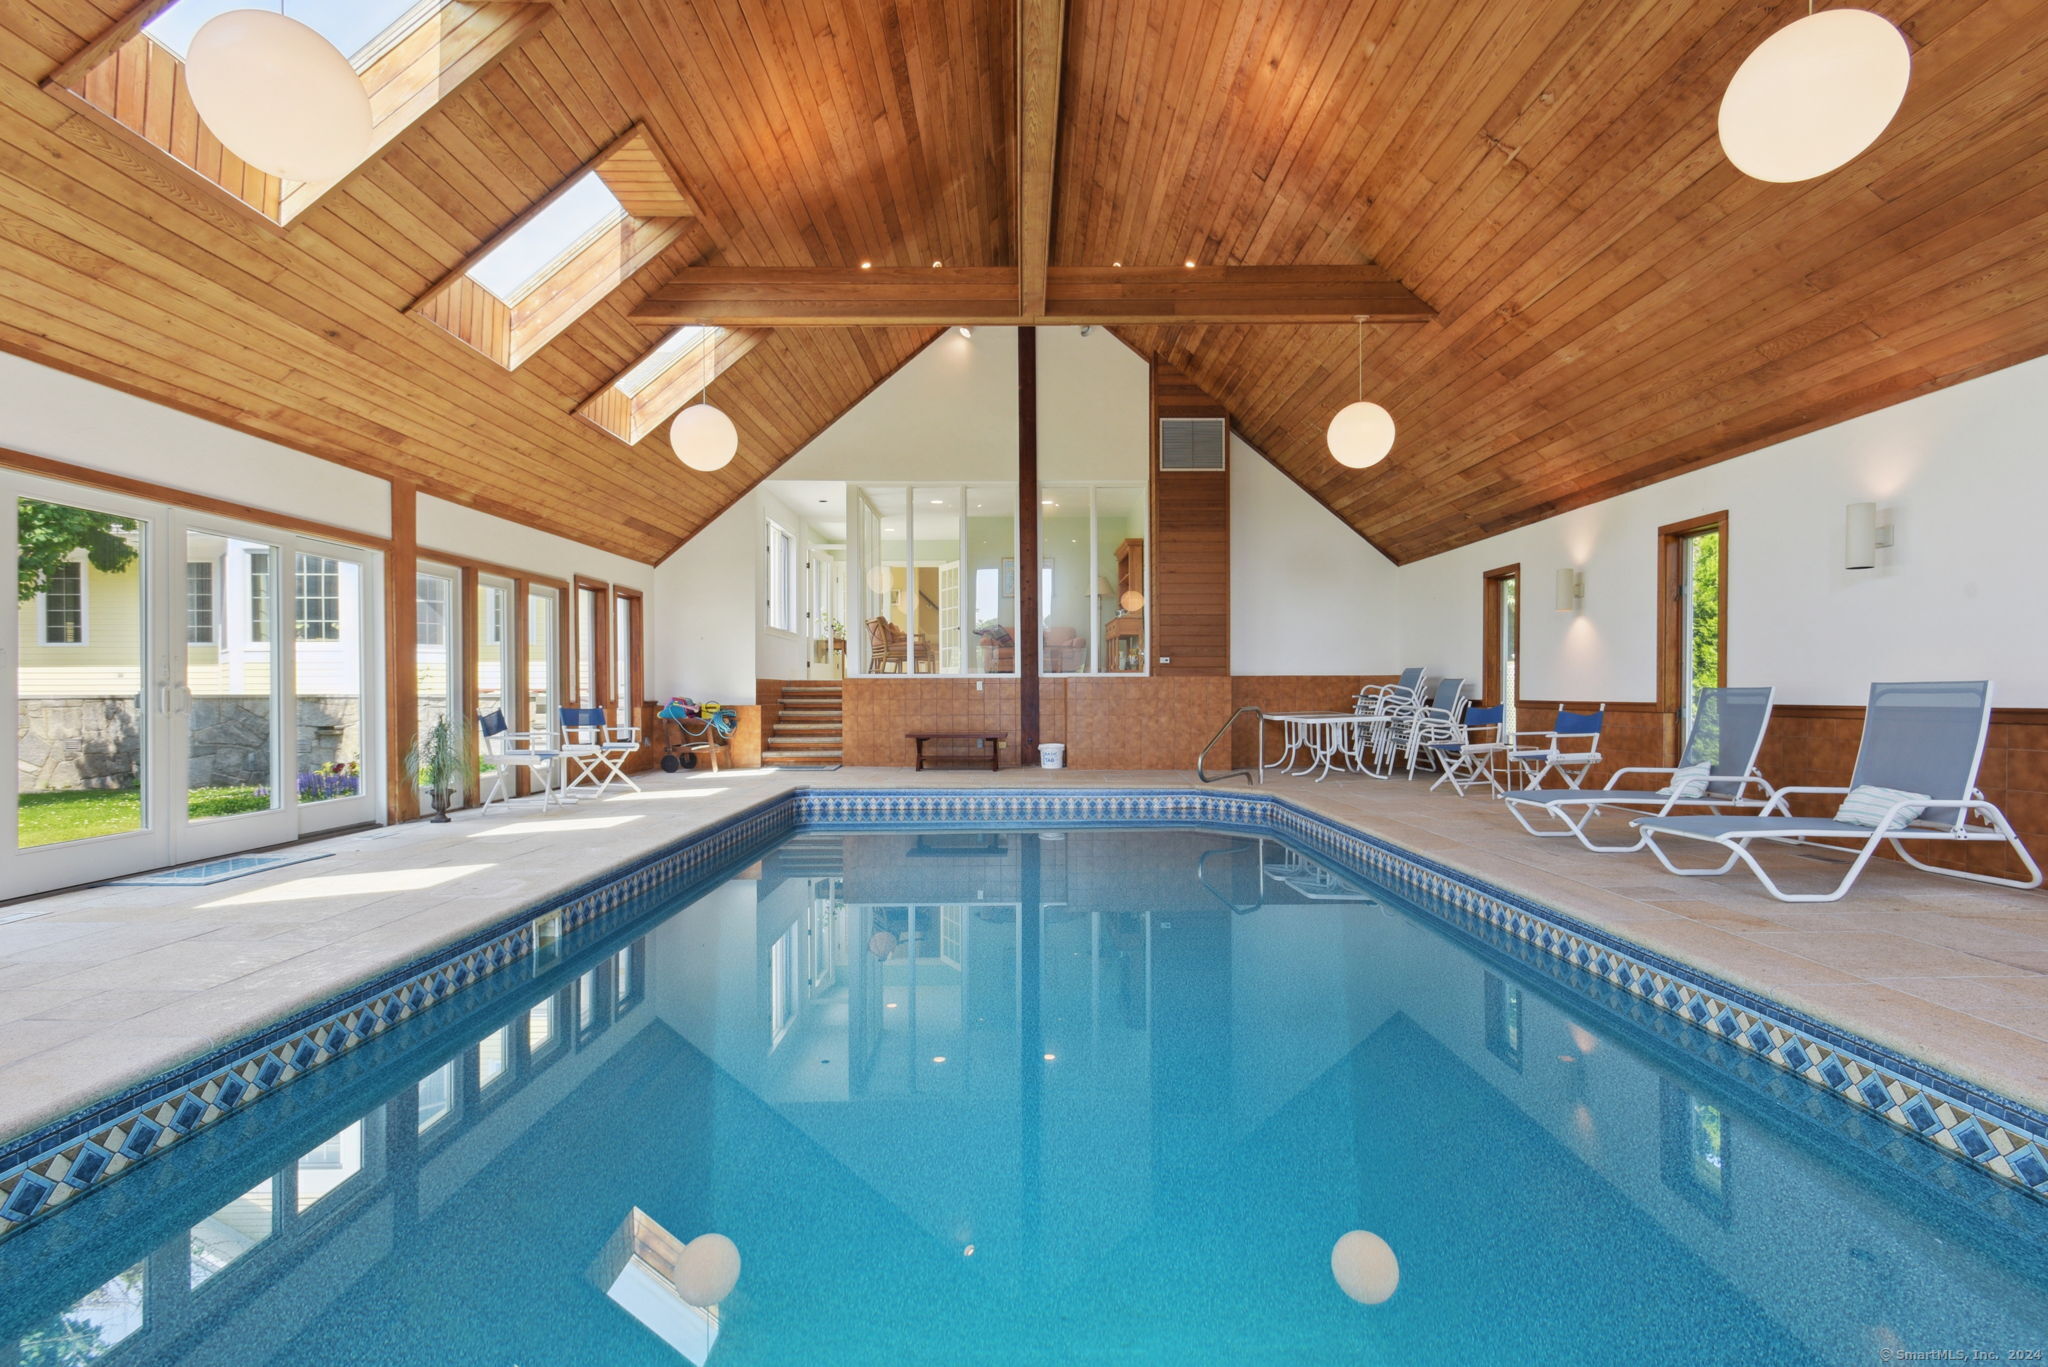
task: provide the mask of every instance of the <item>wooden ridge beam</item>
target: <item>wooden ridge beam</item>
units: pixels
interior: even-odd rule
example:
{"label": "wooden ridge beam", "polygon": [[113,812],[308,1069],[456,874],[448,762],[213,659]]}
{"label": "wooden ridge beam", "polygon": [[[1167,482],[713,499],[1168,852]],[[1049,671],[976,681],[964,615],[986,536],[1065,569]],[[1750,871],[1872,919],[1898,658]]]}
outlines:
{"label": "wooden ridge beam", "polygon": [[1243,324],[1348,324],[1354,322],[1426,322],[1436,313],[1404,286],[1372,267],[1250,266],[1155,268],[1050,266],[1047,271],[1045,308],[1034,314],[1018,309],[1020,272],[1011,267],[888,268],[788,268],[692,267],[652,291],[629,315],[637,323],[729,326],[1029,325],[1238,323]]}
{"label": "wooden ridge beam", "polygon": [[1019,0],[1017,19],[1018,173],[1018,313],[1029,318],[1045,311],[1052,240],[1062,64],[1065,54],[1066,0]]}

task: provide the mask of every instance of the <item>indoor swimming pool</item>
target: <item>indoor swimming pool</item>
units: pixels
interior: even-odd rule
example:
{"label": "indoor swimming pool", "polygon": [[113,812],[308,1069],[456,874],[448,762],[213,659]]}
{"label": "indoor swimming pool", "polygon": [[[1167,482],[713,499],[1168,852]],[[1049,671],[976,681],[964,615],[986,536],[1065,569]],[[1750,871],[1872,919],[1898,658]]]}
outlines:
{"label": "indoor swimming pool", "polygon": [[[1278,828],[1130,822],[822,823],[737,831],[685,881],[599,899],[600,913],[537,920],[514,959],[485,946],[430,1008],[357,1013],[349,1046],[284,1086],[293,1040],[245,1066],[254,1101],[207,1092],[218,1111],[115,1177],[44,1167],[52,1192],[6,1193],[19,1223],[0,1245],[0,1362],[254,1364],[1103,1363],[1269,1362],[1877,1362],[1887,1353],[2048,1348],[2048,1202],[2025,1189],[2027,1153],[1998,1140],[2017,1183],[1967,1153],[1984,1124],[1931,1097],[1902,1104],[1934,1107],[1955,1145],[1927,1143],[1875,1106],[1847,1051],[1811,1060],[1818,1082],[1784,1060],[1818,1044],[1746,1013],[1702,1021],[1600,958],[1484,922],[1463,893],[1443,897]],[[65,1163],[106,1167],[165,1104],[104,1131]]]}

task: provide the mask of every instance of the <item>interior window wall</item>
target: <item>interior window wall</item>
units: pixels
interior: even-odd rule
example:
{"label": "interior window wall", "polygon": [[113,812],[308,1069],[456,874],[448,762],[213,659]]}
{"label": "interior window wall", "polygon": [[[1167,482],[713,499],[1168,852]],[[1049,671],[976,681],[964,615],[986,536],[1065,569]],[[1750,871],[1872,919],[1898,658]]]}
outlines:
{"label": "interior window wall", "polygon": [[1005,485],[864,486],[854,494],[855,551],[863,581],[865,666],[869,674],[915,673],[952,676],[1014,673],[1016,520],[1014,486]]}
{"label": "interior window wall", "polygon": [[1105,673],[1143,673],[1146,669],[1149,586],[1146,549],[1146,492],[1141,484],[1047,485],[1040,492],[1041,550],[1041,670],[1048,674]]}

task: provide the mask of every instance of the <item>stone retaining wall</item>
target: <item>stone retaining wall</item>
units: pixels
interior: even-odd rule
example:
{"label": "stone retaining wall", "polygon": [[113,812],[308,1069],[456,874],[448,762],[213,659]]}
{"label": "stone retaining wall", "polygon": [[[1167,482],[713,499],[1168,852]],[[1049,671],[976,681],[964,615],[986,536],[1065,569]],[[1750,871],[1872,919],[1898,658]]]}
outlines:
{"label": "stone retaining wall", "polygon": [[[131,787],[139,780],[141,730],[135,697],[24,698],[19,701],[17,721],[18,792],[36,792]],[[197,787],[258,785],[270,782],[268,759],[272,706],[269,697],[222,696],[193,698],[189,785]],[[297,699],[298,767],[300,772],[335,762],[360,760],[360,699],[340,696],[311,696]]]}

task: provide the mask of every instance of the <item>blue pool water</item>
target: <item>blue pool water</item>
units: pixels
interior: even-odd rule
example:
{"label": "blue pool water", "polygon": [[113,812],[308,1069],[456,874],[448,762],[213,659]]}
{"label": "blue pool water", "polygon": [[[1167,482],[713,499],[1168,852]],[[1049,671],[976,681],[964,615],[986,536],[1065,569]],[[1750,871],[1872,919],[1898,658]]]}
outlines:
{"label": "blue pool water", "polygon": [[[634,908],[430,1009],[0,1242],[0,1363],[399,1364],[1264,1363],[1873,1363],[1894,1352],[2030,1353],[2048,1346],[2048,1207],[1704,1032],[1452,929],[1396,895],[1266,838],[1193,830],[799,832],[713,885]],[[713,1311],[691,1310],[646,1268],[664,1257],[663,1231],[681,1241],[716,1231],[741,1251],[740,1281]],[[1399,1259],[1399,1285],[1383,1304],[1353,1302],[1332,1278],[1331,1248],[1349,1230],[1377,1233]]]}

